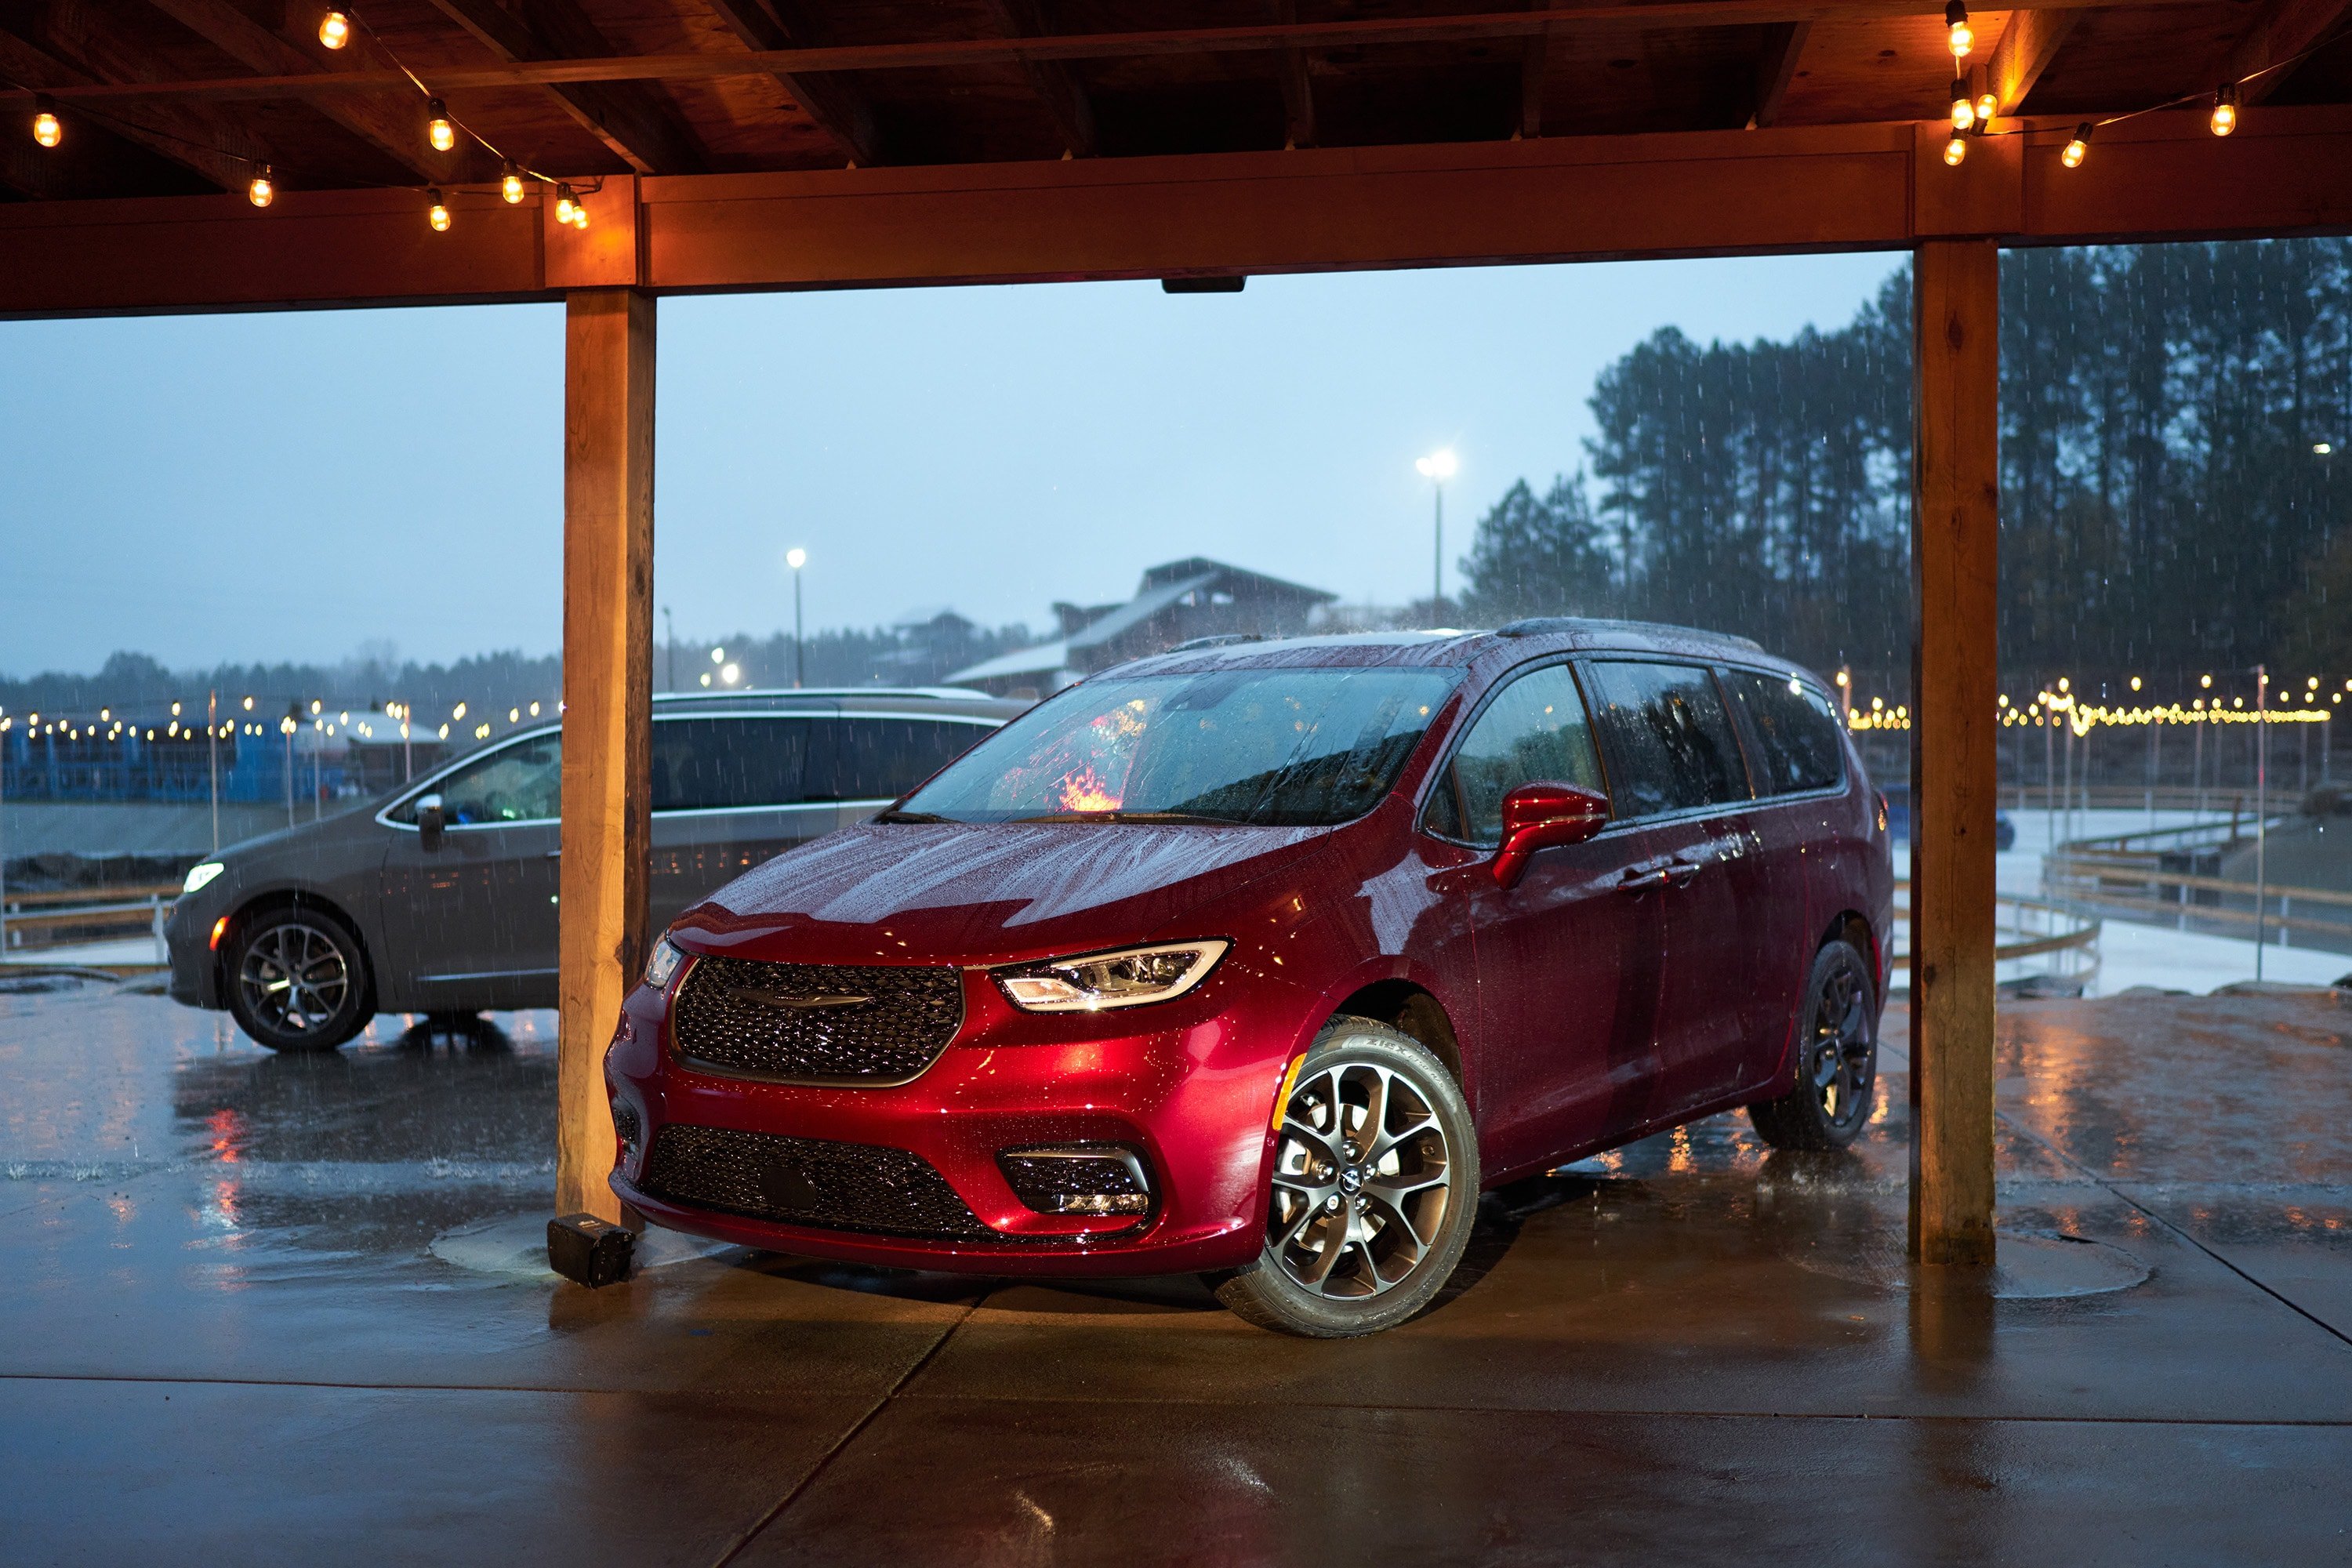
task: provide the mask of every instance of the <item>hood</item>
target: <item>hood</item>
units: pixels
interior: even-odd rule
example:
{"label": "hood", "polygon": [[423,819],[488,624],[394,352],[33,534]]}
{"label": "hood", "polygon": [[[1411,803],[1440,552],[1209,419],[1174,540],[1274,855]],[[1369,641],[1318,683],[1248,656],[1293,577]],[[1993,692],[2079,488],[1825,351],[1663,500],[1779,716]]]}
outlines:
{"label": "hood", "polygon": [[1136,824],[863,824],[781,855],[724,888],[677,921],[696,948],[774,961],[1002,963],[1202,932],[1167,930],[1189,911],[1318,852],[1339,829],[1325,827],[1223,827]]}

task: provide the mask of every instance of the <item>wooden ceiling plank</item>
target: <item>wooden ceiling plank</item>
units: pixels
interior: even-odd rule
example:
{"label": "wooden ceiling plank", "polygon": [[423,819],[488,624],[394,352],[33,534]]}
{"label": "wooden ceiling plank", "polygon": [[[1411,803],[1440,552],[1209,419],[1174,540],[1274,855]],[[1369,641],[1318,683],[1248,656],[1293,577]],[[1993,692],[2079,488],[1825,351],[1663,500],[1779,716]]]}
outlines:
{"label": "wooden ceiling plank", "polygon": [[[871,166],[884,163],[879,122],[868,96],[853,80],[837,74],[762,67],[758,74],[772,75],[820,131],[833,141],[853,165]],[[780,13],[766,0],[704,0],[713,12],[752,51],[774,55],[803,49],[816,36],[795,7]]]}
{"label": "wooden ceiling plank", "polygon": [[2216,81],[2241,81],[2241,101],[2258,104],[2274,93],[2294,74],[2294,66],[2282,65],[2328,37],[2352,8],[2352,0],[2273,0],[2238,44],[2216,73]]}
{"label": "wooden ceiling plank", "polygon": [[[106,129],[187,169],[225,191],[244,189],[253,171],[247,158],[224,149],[241,145],[250,157],[275,163],[277,157],[248,132],[199,105],[163,100],[140,106],[134,110],[108,112]],[[136,58],[118,42],[95,58],[88,48],[76,48],[77,59],[68,60],[16,34],[0,28],[0,74],[37,89],[79,86],[113,78],[152,75],[149,63]]]}
{"label": "wooden ceiling plank", "polygon": [[[1052,118],[1069,156],[1092,157],[1098,153],[1096,121],[1090,99],[1067,65],[1057,60],[1022,60],[1024,76]],[[1042,0],[983,0],[998,28],[1009,37],[1049,37],[1053,31]]]}
{"label": "wooden ceiling plank", "polygon": [[[1288,45],[1279,50],[1278,69],[1285,112],[1286,149],[1310,147],[1316,143],[1316,117],[1312,86],[1303,48]],[[1276,23],[1294,26],[1297,21],[1295,0],[1275,0]]]}
{"label": "wooden ceiling plank", "polygon": [[[651,83],[577,83],[548,89],[568,114],[639,174],[688,174],[707,171],[708,158],[673,104]],[[614,47],[572,0],[530,0],[522,11],[512,10],[494,0],[431,0],[436,8],[487,48],[509,62],[609,57]]]}
{"label": "wooden ceiling plank", "polygon": [[2004,117],[2021,113],[2024,102],[2081,18],[2080,10],[2018,10],[2011,13],[1986,68],[1987,78],[2000,105],[1998,112]]}
{"label": "wooden ceiling plank", "polygon": [[455,182],[467,173],[462,146],[455,158],[436,157],[424,139],[422,112],[414,84],[401,79],[396,89],[373,98],[345,90],[335,76],[361,74],[362,61],[343,59],[295,43],[290,36],[261,26],[226,0],[148,0],[149,4],[224,53],[264,77],[311,76],[320,92],[299,94],[321,112],[427,182]]}
{"label": "wooden ceiling plank", "polygon": [[[1549,28],[1539,28],[1526,38],[1521,51],[1520,92],[1517,133],[1521,139],[1535,139],[1542,134],[1546,83],[1549,72],[1551,37]],[[1541,12],[1550,8],[1554,0],[1531,0],[1530,11]]]}
{"label": "wooden ceiling plank", "polygon": [[1775,24],[1770,27],[1758,62],[1754,110],[1748,123],[1751,128],[1769,127],[1778,120],[1808,39],[1811,24],[1801,21]]}

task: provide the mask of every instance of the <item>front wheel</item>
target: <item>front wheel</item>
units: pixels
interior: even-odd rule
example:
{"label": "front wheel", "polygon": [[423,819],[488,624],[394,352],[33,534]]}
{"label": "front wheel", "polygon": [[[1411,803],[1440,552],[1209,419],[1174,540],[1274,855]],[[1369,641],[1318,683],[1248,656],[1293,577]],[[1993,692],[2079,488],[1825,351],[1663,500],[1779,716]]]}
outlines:
{"label": "front wheel", "polygon": [[297,906],[263,911],[238,923],[229,946],[228,1008],[240,1028],[258,1044],[278,1051],[322,1051],[335,1048],[360,1032],[368,1019],[370,984],[365,956],[356,937],[331,915]]}
{"label": "front wheel", "polygon": [[1391,1026],[1344,1016],[1325,1026],[1289,1088],[1278,1126],[1263,1252],[1255,1263],[1216,1283],[1218,1298],[1236,1314],[1261,1327],[1311,1337],[1347,1337],[1377,1331],[1410,1319],[1433,1300],[1459,1263],[1471,1234],[1480,1184],[1475,1130],[1458,1087],[1446,1068],[1423,1045]]}
{"label": "front wheel", "polygon": [[1876,1041],[1874,989],[1866,962],[1852,943],[1841,939],[1825,943],[1817,954],[1810,975],[1799,1026],[1797,1081],[1790,1093],[1747,1107],[1758,1133],[1773,1148],[1816,1151],[1844,1148],[1853,1141],[1870,1115],[1874,1100]]}

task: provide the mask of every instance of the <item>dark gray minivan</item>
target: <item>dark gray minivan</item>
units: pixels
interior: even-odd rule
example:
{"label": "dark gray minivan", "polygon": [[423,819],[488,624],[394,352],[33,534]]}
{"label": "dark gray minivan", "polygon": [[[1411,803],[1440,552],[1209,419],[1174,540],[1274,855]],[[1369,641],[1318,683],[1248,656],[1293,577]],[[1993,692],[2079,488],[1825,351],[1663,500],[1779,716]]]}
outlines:
{"label": "dark gray minivan", "polygon": [[[250,1037],[275,1049],[328,1049],[343,1043],[380,1012],[467,1016],[481,1011],[556,1005],[561,729],[551,722],[475,750],[364,808],[233,846],[192,870],[167,927],[173,998],[194,1006],[228,1009]],[[770,857],[857,820],[908,792],[1028,704],[960,689],[863,689],[656,696],[652,724],[651,928],[660,930],[708,893]]]}

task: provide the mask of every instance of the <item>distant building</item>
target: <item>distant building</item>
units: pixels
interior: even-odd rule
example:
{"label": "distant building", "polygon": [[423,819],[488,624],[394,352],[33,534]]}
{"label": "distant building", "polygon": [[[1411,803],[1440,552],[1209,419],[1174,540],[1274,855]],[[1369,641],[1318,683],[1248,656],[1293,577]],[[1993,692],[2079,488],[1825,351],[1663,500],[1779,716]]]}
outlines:
{"label": "distant building", "polygon": [[919,687],[940,684],[947,671],[969,663],[982,644],[979,629],[972,621],[948,607],[912,610],[894,622],[891,629],[897,647],[875,658],[876,679],[887,686]]}
{"label": "distant building", "polygon": [[1286,637],[1305,632],[1319,608],[1336,602],[1336,595],[1198,557],[1151,567],[1143,574],[1136,597],[1123,603],[1092,606],[1055,604],[1063,637],[1052,641],[955,670],[945,678],[950,684],[976,687],[1003,696],[1044,697],[1097,670],[1209,636]]}

